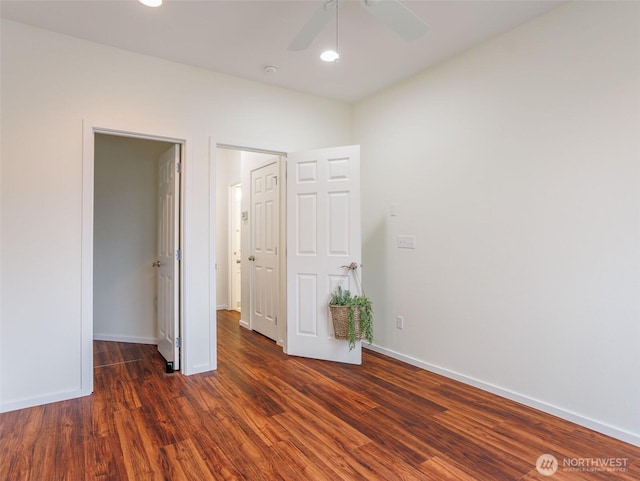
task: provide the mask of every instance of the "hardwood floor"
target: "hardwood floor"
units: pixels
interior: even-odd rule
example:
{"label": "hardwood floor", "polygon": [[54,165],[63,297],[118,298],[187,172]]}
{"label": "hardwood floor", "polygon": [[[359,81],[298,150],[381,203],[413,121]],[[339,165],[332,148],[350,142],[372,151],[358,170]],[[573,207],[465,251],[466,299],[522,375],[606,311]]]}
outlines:
{"label": "hardwood floor", "polygon": [[[640,480],[640,449],[510,401],[366,350],[362,366],[349,366],[286,356],[272,341],[238,326],[236,313],[219,312],[218,371],[192,376],[164,373],[164,363],[154,346],[95,341],[95,393],[89,397],[0,414],[0,480],[66,481],[87,480],[305,480],[316,481],[357,480],[584,480]],[[575,463],[596,458],[622,458],[624,470],[613,472],[584,470],[569,472],[563,464],[567,458]],[[539,455],[553,453],[561,465],[550,478],[537,473],[535,465]]]}

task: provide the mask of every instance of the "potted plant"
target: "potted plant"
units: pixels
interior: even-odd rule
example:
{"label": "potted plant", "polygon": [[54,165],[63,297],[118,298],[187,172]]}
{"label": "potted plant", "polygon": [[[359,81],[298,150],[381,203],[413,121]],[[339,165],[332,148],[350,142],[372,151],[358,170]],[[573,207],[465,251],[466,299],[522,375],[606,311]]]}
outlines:
{"label": "potted plant", "polygon": [[334,326],[335,339],[346,339],[350,350],[354,349],[356,340],[359,339],[365,339],[370,345],[373,340],[373,327],[372,304],[369,298],[365,296],[353,296],[349,290],[343,290],[339,285],[337,289],[331,297],[329,305]]}

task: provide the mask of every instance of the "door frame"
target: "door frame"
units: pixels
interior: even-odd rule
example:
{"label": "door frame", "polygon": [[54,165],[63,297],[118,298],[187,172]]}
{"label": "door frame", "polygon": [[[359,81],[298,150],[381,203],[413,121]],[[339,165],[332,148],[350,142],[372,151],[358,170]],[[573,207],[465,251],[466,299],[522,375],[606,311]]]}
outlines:
{"label": "door frame", "polygon": [[[176,219],[183,259],[184,257],[186,214],[185,202],[186,194],[185,181],[187,142],[186,136],[180,137],[146,133],[136,129],[126,129],[115,127],[107,127],[103,124],[92,122],[85,119],[83,123],[82,168],[82,206],[81,261],[81,391],[83,396],[93,393],[94,364],[93,359],[93,288],[94,198],[95,135],[99,134],[168,142],[180,145],[180,156],[182,172],[180,180],[180,219]],[[180,333],[184,333],[184,324],[186,320],[184,313],[184,303],[185,269],[182,261],[178,274],[180,307],[179,308],[179,323]],[[184,366],[186,347],[184,343],[180,351],[180,365]]]}
{"label": "door frame", "polygon": [[[279,279],[279,306],[278,313],[280,322],[278,324],[278,338],[276,342],[282,348],[284,353],[287,353],[288,310],[287,299],[288,284],[287,253],[287,241],[288,237],[287,227],[288,181],[287,177],[289,158],[289,154],[301,154],[300,150],[292,149],[274,150],[243,147],[239,144],[215,143],[214,153],[218,149],[226,149],[244,152],[250,152],[278,156],[280,183],[280,205],[279,214],[280,218],[279,239],[280,256],[279,263],[280,274]],[[249,296],[249,272],[246,263],[242,263],[242,317],[244,317],[251,304]],[[247,256],[249,251],[247,247],[248,236],[245,232],[247,228],[243,222],[242,247],[243,256]],[[250,169],[242,169],[241,170],[241,185],[250,185]],[[358,157],[360,157],[360,145],[356,144],[314,150],[323,151],[334,149],[352,147],[358,147]],[[252,330],[249,320],[245,320],[241,318],[239,324],[246,329]],[[243,195],[243,202],[242,209],[243,213],[249,209],[246,195]],[[215,154],[212,168],[214,175],[217,167],[217,158]],[[216,213],[214,209],[214,222]]]}
{"label": "door frame", "polygon": [[[279,218],[280,216],[279,238],[279,274],[278,338],[275,343],[284,348],[286,337],[286,324],[287,320],[286,303],[286,257],[285,253],[286,239],[286,170],[287,154],[286,150],[276,150],[248,147],[236,144],[216,143],[215,148],[270,155],[279,157],[279,177],[281,181],[279,185],[280,199]],[[247,329],[252,330],[249,314],[251,307],[248,262],[242,262],[241,267],[241,316],[240,325]],[[242,227],[242,250],[244,259],[248,256],[248,241],[249,237],[243,222]],[[250,171],[245,172],[243,168],[241,175],[241,186],[250,185]],[[246,203],[248,198],[247,189],[243,187],[242,206],[242,211],[247,210]],[[217,159],[213,164],[217,166]]]}

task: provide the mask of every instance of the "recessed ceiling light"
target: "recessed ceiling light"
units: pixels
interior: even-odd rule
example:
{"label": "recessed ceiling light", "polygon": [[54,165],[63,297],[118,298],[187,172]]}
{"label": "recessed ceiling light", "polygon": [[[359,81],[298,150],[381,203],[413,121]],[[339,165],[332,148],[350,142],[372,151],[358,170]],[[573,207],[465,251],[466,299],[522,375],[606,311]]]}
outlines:
{"label": "recessed ceiling light", "polygon": [[320,56],[321,59],[326,62],[334,62],[338,60],[339,58],[339,54],[335,51],[332,50],[328,50],[323,52]]}
{"label": "recessed ceiling light", "polygon": [[157,7],[163,4],[163,0],[139,0],[139,2],[146,6],[151,7]]}

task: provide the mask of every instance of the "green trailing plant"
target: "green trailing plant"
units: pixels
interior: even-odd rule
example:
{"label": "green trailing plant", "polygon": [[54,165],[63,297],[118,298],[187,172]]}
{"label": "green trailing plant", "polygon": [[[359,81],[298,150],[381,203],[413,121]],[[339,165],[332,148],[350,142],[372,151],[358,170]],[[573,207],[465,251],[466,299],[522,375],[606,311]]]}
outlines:
{"label": "green trailing plant", "polygon": [[354,349],[356,340],[355,311],[359,309],[360,333],[370,345],[373,340],[373,321],[372,304],[369,298],[365,296],[353,296],[349,290],[344,290],[339,286],[330,299],[330,305],[335,306],[348,306],[348,321],[347,338],[349,350]]}

